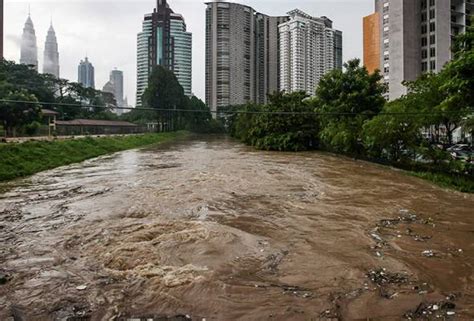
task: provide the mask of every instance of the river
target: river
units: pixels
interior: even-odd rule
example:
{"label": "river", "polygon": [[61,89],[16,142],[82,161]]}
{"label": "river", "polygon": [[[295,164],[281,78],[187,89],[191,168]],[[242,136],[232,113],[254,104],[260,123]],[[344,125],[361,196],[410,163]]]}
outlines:
{"label": "river", "polygon": [[226,138],[196,137],[188,140],[137,150],[131,150],[44,172],[28,178],[0,185],[0,274],[4,284],[0,286],[0,320],[55,320],[76,321],[95,320],[354,320],[446,319],[469,320],[474,319],[474,196],[442,189],[428,182],[389,168],[319,152],[283,153],[257,151]]}

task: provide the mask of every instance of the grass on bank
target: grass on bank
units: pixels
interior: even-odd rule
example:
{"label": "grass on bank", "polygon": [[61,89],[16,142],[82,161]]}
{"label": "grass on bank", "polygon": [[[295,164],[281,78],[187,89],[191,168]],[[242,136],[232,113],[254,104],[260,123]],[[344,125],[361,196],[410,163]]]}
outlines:
{"label": "grass on bank", "polygon": [[0,144],[0,181],[5,181],[34,174],[43,171],[66,165],[72,164],[103,155],[134,148],[170,141],[174,139],[188,136],[187,132],[181,131],[179,132],[107,137],[95,138],[90,137],[76,140],[34,141],[22,143]]}
{"label": "grass on bank", "polygon": [[452,189],[465,193],[474,193],[474,179],[471,179],[465,176],[461,176],[450,174],[443,173],[421,172],[410,171],[409,174],[413,176],[421,178],[432,182],[437,185],[441,187]]}

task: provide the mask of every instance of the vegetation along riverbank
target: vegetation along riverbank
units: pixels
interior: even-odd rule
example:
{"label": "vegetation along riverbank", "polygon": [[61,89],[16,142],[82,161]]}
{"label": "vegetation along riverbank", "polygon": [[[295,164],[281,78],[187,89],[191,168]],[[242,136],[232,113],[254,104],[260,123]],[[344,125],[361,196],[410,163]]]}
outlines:
{"label": "vegetation along riverbank", "polygon": [[369,73],[357,58],[346,63],[344,70],[335,70],[325,75],[311,97],[304,92],[278,93],[271,95],[266,105],[249,104],[229,107],[227,120],[231,135],[250,145],[260,149],[288,151],[323,150],[397,167],[446,187],[451,187],[463,192],[474,192],[474,174],[472,139],[474,132],[474,80],[472,76],[474,69],[474,32],[471,27],[466,34],[458,36],[454,50],[454,58],[439,74],[427,73],[414,81],[405,83],[408,93],[397,100],[386,101],[386,87],[379,72]]}
{"label": "vegetation along riverbank", "polygon": [[78,139],[49,141],[34,141],[18,144],[14,143],[10,144],[0,144],[0,181],[4,181],[27,176],[46,170],[83,161],[92,158],[124,150],[171,141],[175,139],[186,137],[189,133],[184,131],[164,133],[123,136]]}

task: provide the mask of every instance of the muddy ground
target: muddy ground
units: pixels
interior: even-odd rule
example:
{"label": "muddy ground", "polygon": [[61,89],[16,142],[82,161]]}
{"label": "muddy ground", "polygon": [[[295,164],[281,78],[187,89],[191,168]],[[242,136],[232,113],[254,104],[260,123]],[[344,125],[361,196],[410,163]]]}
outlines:
{"label": "muddy ground", "polygon": [[427,182],[384,167],[322,153],[276,153],[255,151],[228,139],[199,138],[142,150],[133,150],[38,174],[31,178],[0,185],[0,320],[65,320],[69,321],[108,320],[281,320],[474,320],[474,196],[441,189]]}

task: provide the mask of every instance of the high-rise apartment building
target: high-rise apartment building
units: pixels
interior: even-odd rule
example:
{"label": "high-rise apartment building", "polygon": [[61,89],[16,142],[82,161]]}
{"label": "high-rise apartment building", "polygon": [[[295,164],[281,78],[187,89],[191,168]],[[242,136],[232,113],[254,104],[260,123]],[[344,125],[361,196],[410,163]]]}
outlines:
{"label": "high-rise apartment building", "polygon": [[94,69],[93,65],[89,62],[88,57],[85,57],[85,60],[81,60],[81,61],[78,68],[78,82],[84,86],[86,88],[95,88],[95,80]]}
{"label": "high-rise apartment building", "polygon": [[53,75],[57,78],[59,78],[60,74],[59,58],[58,45],[56,36],[52,23],[48,31],[45,43],[44,54],[43,69],[43,73]]}
{"label": "high-rise apartment building", "polygon": [[289,18],[285,16],[279,17],[271,17],[257,12],[249,6],[224,1],[206,2],[206,102],[213,112],[224,107],[243,104],[249,102],[266,103],[268,95],[279,89],[279,70],[278,66],[279,56],[278,44],[279,38],[278,25]]}
{"label": "high-rise apartment building", "polygon": [[382,73],[385,81],[388,85],[389,91],[386,97],[391,100],[396,99],[405,94],[407,90],[401,82],[414,80],[424,72],[439,72],[452,57],[451,49],[454,37],[458,34],[465,32],[466,26],[473,11],[474,5],[471,0],[375,0],[375,14],[364,18],[364,62],[370,72],[378,68]]}
{"label": "high-rise apartment building", "polygon": [[280,90],[288,92],[303,91],[313,96],[317,86],[322,77],[328,72],[337,68],[342,68],[342,32],[334,29],[332,21],[326,17],[313,17],[297,9],[288,13],[290,20],[279,25],[280,41]]}
{"label": "high-rise apartment building", "polygon": [[157,65],[161,65],[174,73],[187,96],[192,96],[192,34],[187,31],[185,21],[182,15],[173,12],[166,0],[157,0],[157,7],[153,13],[145,15],[142,27],[142,32],[138,33],[137,46],[137,107],[142,105],[141,99],[144,92],[148,85],[148,79],[153,67]]}
{"label": "high-rise apartment building", "polygon": [[29,14],[24,26],[21,43],[21,47],[20,64],[31,65],[38,69],[37,47],[37,43],[34,26],[31,18],[30,14]]}

